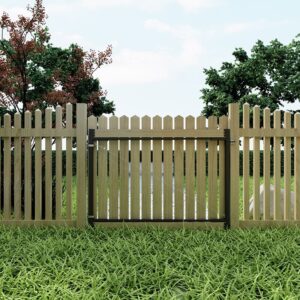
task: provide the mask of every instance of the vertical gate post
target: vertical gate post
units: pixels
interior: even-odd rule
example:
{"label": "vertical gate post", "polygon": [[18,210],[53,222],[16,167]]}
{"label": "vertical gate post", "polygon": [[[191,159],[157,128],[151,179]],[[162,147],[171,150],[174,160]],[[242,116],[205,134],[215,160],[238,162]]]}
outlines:
{"label": "vertical gate post", "polygon": [[231,228],[235,228],[239,227],[239,103],[230,103],[229,106],[229,126],[231,139],[230,152],[230,199],[230,222]]}
{"label": "vertical gate post", "polygon": [[77,226],[81,227],[87,225],[87,212],[86,189],[87,170],[86,165],[86,150],[87,140],[86,142],[87,134],[87,105],[79,102],[76,106],[76,131],[77,153],[77,173],[76,171],[77,181]]}
{"label": "vertical gate post", "polygon": [[92,226],[94,225],[94,196],[95,198],[94,191],[94,162],[94,145],[95,129],[89,129],[88,132],[88,224]]}
{"label": "vertical gate post", "polygon": [[231,219],[230,212],[230,193],[231,195],[230,188],[230,182],[231,184],[230,175],[230,163],[231,159],[230,156],[230,152],[231,142],[230,144],[231,138],[230,133],[230,129],[224,129],[225,145],[225,151],[224,155],[225,161],[225,179],[224,177],[225,183],[225,198],[224,196],[225,204],[225,220],[224,227],[225,229],[229,229],[231,224],[230,223]]}

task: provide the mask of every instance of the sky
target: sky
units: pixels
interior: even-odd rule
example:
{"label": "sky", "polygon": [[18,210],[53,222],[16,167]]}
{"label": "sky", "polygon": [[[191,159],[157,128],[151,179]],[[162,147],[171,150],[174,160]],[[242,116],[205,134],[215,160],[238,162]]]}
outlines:
{"label": "sky", "polygon": [[[72,43],[77,43],[85,49],[105,50],[107,45],[111,44],[113,48],[113,63],[102,67],[97,74],[103,89],[107,90],[109,99],[115,102],[117,116],[147,115],[176,116],[199,115],[204,107],[201,98],[201,91],[205,86],[204,68],[219,68],[224,61],[233,61],[232,52],[240,46],[249,52],[258,39],[266,43],[276,38],[283,43],[289,43],[300,31],[300,0],[292,0],[167,0],[43,0],[48,15],[47,24],[50,30],[53,46],[67,47]],[[13,18],[26,12],[26,4],[34,4],[34,0],[0,0],[0,13],[6,10]]]}

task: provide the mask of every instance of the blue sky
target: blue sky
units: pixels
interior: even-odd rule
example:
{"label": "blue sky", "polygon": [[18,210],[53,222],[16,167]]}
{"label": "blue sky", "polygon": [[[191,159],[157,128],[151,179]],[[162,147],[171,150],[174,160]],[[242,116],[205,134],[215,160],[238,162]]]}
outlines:
{"label": "blue sky", "polygon": [[[174,116],[179,115],[199,115],[204,105],[200,99],[200,90],[205,86],[203,68],[214,67],[219,68],[223,61],[231,61],[234,48],[242,47],[248,51],[259,38],[267,43],[276,38],[285,43],[290,42],[300,31],[300,21],[299,16],[300,0],[254,0],[250,1],[226,0],[78,0],[71,1],[63,0],[46,0],[44,2],[48,16],[47,25],[49,26],[53,45],[66,47],[72,42],[76,42],[85,49],[104,50],[109,43],[113,45],[113,63],[102,68],[97,74],[103,88],[108,91],[108,98],[114,100],[116,105],[116,115],[169,115]],[[0,14],[4,9],[12,16],[25,13],[27,3],[33,4],[34,0],[0,0]]]}

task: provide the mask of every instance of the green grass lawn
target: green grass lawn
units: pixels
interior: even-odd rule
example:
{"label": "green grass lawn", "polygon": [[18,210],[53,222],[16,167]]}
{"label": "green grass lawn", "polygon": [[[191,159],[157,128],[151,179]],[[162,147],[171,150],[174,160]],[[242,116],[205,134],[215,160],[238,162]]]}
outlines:
{"label": "green grass lawn", "polygon": [[[14,228],[0,227],[0,299],[259,299],[299,299],[300,283],[300,228],[255,229],[247,230],[196,230],[180,229],[174,230],[148,227],[140,229],[125,228],[113,229],[89,228],[84,230],[73,228]],[[76,178],[73,177],[73,196],[75,200],[76,194]],[[242,196],[242,177],[240,177],[240,187]],[[250,193],[252,193],[252,181],[250,181]],[[73,212],[75,212],[76,204],[74,200]],[[240,204],[242,208],[242,197]]]}
{"label": "green grass lawn", "polygon": [[1,254],[0,267],[0,299],[259,299],[299,299],[300,283],[300,230],[295,228],[261,230],[257,229],[247,230],[172,230],[152,228],[140,229],[88,229],[84,230],[60,228],[34,228],[10,229],[2,227],[0,233],[0,250]]}

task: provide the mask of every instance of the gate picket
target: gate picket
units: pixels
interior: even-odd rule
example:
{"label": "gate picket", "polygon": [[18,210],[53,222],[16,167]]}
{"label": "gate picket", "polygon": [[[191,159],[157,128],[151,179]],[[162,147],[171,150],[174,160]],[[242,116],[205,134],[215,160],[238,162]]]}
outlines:
{"label": "gate picket", "polygon": [[[128,169],[128,162],[129,164],[128,157],[129,155],[128,150],[128,140],[121,140],[120,143],[120,219],[128,219],[129,217],[129,211],[128,190],[128,184],[129,180],[128,175],[129,170]],[[128,117],[124,116],[123,115],[120,119],[120,130],[125,129],[127,130],[129,125],[129,121]]]}
{"label": "gate picket", "polygon": [[[186,218],[190,220],[195,219],[195,189],[194,191],[195,183],[195,173],[194,169],[195,165],[195,140],[191,139],[190,140],[186,140],[186,168],[185,172],[186,178]],[[190,116],[188,116],[185,121],[186,121],[186,128],[187,130],[195,128],[195,124],[194,126],[195,121],[194,117]]]}
{"label": "gate picket", "polygon": [[[197,140],[197,219],[204,219],[206,216],[206,141],[204,140]],[[197,129],[200,130],[206,127],[206,118],[203,116],[201,116],[197,118]]]}
{"label": "gate picket", "polygon": [[[153,143],[153,218],[156,219],[162,219],[162,141],[160,140],[154,140]],[[162,118],[156,115],[153,119],[153,129],[157,130],[161,130],[162,128]]]}
{"label": "gate picket", "polygon": [[[139,176],[140,172],[140,141],[138,140],[132,140],[131,143],[131,169],[130,173],[131,185],[130,183],[131,191],[130,190],[131,198],[131,218],[134,219],[139,219],[140,217],[140,180]],[[133,116],[131,119],[131,130],[135,130],[139,129],[140,124],[140,120],[138,116]]]}
{"label": "gate picket", "polygon": [[[109,143],[109,218],[112,219],[118,219],[118,184],[118,141],[116,140],[110,140]],[[109,118],[109,128],[114,130],[118,129],[118,118],[114,116],[113,116]]]}
{"label": "gate picket", "polygon": [[[183,144],[183,140],[176,140],[175,143],[175,151],[174,155],[175,163],[175,219],[184,219],[184,204],[183,194],[184,172],[184,159]],[[179,130],[183,129],[183,117],[179,116],[178,115],[175,119],[175,129]]]}
{"label": "gate picket", "polygon": [[[172,145],[173,141],[171,140],[164,140],[164,161],[163,165],[164,175],[164,219],[172,219],[172,178],[173,168],[172,149]],[[171,130],[173,121],[171,117],[168,116],[164,117],[163,122],[164,130]]]}

